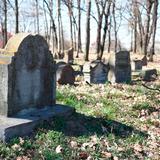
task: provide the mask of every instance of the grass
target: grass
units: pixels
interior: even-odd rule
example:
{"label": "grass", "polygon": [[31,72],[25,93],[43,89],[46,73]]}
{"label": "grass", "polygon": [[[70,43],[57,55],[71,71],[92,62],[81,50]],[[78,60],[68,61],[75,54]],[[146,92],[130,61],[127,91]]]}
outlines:
{"label": "grass", "polygon": [[[159,104],[158,95],[154,92],[142,87],[138,85],[115,85],[105,84],[103,85],[94,85],[91,87],[86,85],[77,87],[71,86],[58,86],[57,91],[57,101],[58,103],[70,105],[76,109],[76,113],[69,117],[56,118],[49,122],[45,122],[36,127],[33,137],[19,138],[15,138],[9,144],[0,143],[0,159],[30,159],[37,160],[41,159],[52,160],[52,159],[59,160],[77,160],[89,158],[95,160],[116,159],[117,156],[120,159],[157,159],[159,153],[158,148],[154,142],[154,140],[159,141],[156,130],[158,129],[151,120],[156,118],[155,113],[157,113],[157,107]],[[142,117],[142,121],[138,116],[141,112],[141,110],[149,110],[148,114]],[[135,146],[136,144],[140,145],[144,151],[141,152],[135,151]],[[149,129],[144,131],[145,126]]]}

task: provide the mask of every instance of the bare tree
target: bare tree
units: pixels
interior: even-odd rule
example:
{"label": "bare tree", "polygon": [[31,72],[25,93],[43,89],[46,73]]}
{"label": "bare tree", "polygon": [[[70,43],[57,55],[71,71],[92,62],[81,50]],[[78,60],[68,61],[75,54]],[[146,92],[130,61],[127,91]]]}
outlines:
{"label": "bare tree", "polygon": [[46,5],[49,12],[51,23],[52,24],[51,28],[54,34],[52,34],[53,38],[52,36],[53,46],[53,53],[54,51],[54,39],[56,43],[55,42],[56,49],[55,56],[57,56],[56,53],[58,49],[58,43],[57,32],[55,22],[53,16],[53,8],[52,7],[53,1],[51,0],[51,5],[48,5],[50,4],[46,1],[48,0],[44,0],[44,2]]}
{"label": "bare tree", "polygon": [[104,15],[107,2],[107,0],[103,0],[99,1],[100,0],[95,0],[96,8],[97,8],[98,20],[97,35],[96,43],[96,47],[97,59],[100,59],[100,55],[99,52],[100,54],[101,42],[101,31],[102,27],[103,17]]}
{"label": "bare tree", "polygon": [[60,5],[61,4],[60,0],[57,0],[57,6],[58,20],[58,54],[60,58],[61,52],[61,21],[60,18],[61,20],[61,15],[60,8],[61,10]]}
{"label": "bare tree", "polygon": [[16,22],[16,26],[15,33],[18,33],[19,31],[19,11],[18,0],[15,0],[15,14]]}
{"label": "bare tree", "polygon": [[7,42],[7,34],[8,36],[7,31],[7,0],[3,0],[3,2],[4,10],[3,8],[4,13],[3,11],[4,16],[4,20],[1,25],[2,27],[3,43],[3,46],[4,48]]}
{"label": "bare tree", "polygon": [[109,24],[108,33],[108,53],[110,53],[111,47],[111,27],[112,21],[112,17],[110,16]]}
{"label": "bare tree", "polygon": [[91,5],[91,0],[87,0],[87,8],[86,23],[86,39],[85,54],[84,59],[85,61],[89,61],[89,54],[90,40],[90,19]]}
{"label": "bare tree", "polygon": [[106,36],[108,29],[109,24],[108,24],[110,13],[110,11],[111,1],[108,1],[107,8],[105,14],[105,22],[104,29],[102,30],[104,30],[102,42],[101,47],[100,56],[99,57],[101,61],[103,55],[105,44]]}
{"label": "bare tree", "polygon": [[78,44],[77,53],[76,57],[78,58],[79,56],[79,52],[82,52],[82,48],[81,35],[81,0],[77,0],[78,8]]}
{"label": "bare tree", "polygon": [[39,24],[39,1],[38,0],[34,0],[36,1],[36,14],[37,28],[37,33],[39,34],[40,33]]}
{"label": "bare tree", "polygon": [[158,4],[159,4],[158,0],[154,0],[153,15],[152,20],[153,18],[153,24],[152,22],[153,26],[152,29],[153,27],[152,39],[150,52],[149,57],[149,61],[153,61],[153,56],[155,53],[155,39],[157,27],[158,12]]}

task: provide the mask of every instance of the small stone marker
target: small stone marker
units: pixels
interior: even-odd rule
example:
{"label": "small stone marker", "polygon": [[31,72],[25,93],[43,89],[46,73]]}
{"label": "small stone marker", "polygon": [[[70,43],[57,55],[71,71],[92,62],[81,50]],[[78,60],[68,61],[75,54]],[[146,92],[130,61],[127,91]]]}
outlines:
{"label": "small stone marker", "polygon": [[67,84],[74,85],[75,79],[75,74],[74,70],[70,64],[68,64],[64,65],[59,66],[58,70],[57,68],[57,80],[59,84],[66,85]]}
{"label": "small stone marker", "polygon": [[90,83],[98,84],[102,84],[106,82],[107,81],[108,71],[109,70],[108,66],[103,63],[104,62],[99,61],[95,61],[90,63],[85,63],[83,69],[84,76],[84,80]]}
{"label": "small stone marker", "polygon": [[[56,98],[56,69],[53,57],[50,51],[47,43],[42,36],[38,35],[28,35],[18,34],[10,40],[6,46],[7,49],[3,52],[7,54],[10,50],[10,55],[1,55],[0,58],[0,116],[0,140],[6,142],[15,137],[20,136],[24,136],[30,134],[33,130],[36,125],[44,120],[48,120],[54,116],[63,116],[72,114],[74,110],[69,107],[55,104]],[[9,49],[12,43],[18,44],[11,50]],[[12,53],[13,50],[16,53]],[[18,38],[15,37],[18,36]]]}
{"label": "small stone marker", "polygon": [[130,82],[131,80],[131,72],[130,57],[130,53],[127,51],[120,51],[116,53],[111,53],[109,59],[108,64],[109,62],[109,67],[108,80],[112,83],[117,83]]}
{"label": "small stone marker", "polygon": [[141,70],[142,70],[142,61],[137,59],[136,59],[132,61],[131,64],[132,71]]}
{"label": "small stone marker", "polygon": [[157,70],[155,69],[148,69],[141,71],[140,76],[142,79],[142,80],[147,81],[155,80],[158,75]]}

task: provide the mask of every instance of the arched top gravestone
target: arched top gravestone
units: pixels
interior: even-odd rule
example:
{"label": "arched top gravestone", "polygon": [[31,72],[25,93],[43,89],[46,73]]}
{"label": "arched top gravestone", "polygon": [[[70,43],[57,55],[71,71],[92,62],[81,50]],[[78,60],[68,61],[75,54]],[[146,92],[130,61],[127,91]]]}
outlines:
{"label": "arched top gravestone", "polygon": [[[15,47],[17,50],[11,58],[11,62],[7,64],[0,64],[0,81],[2,82],[0,86],[0,115],[9,116],[15,115],[17,112],[28,110],[37,107],[52,106],[55,102],[55,67],[52,54],[50,53],[49,48],[47,43],[43,37],[39,35],[26,35],[26,37],[22,36],[23,38]],[[10,41],[10,44],[15,43]],[[14,38],[11,39],[15,40]]]}

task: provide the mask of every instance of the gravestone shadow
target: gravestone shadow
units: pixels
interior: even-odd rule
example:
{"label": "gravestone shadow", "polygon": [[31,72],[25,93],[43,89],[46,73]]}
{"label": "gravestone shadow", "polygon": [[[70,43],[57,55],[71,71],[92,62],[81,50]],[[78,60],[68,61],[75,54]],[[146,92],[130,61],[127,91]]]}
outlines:
{"label": "gravestone shadow", "polygon": [[35,131],[37,131],[42,129],[46,130],[46,133],[49,130],[54,130],[60,132],[61,132],[66,136],[76,137],[83,136],[90,136],[95,135],[95,134],[100,136],[112,134],[118,137],[124,138],[129,136],[134,133],[142,136],[147,137],[147,133],[140,131],[131,126],[129,126],[120,122],[113,120],[107,120],[103,118],[98,118],[90,116],[87,116],[83,114],[78,113],[74,112],[70,117],[56,117],[51,120],[53,121],[45,121],[37,127]]}

